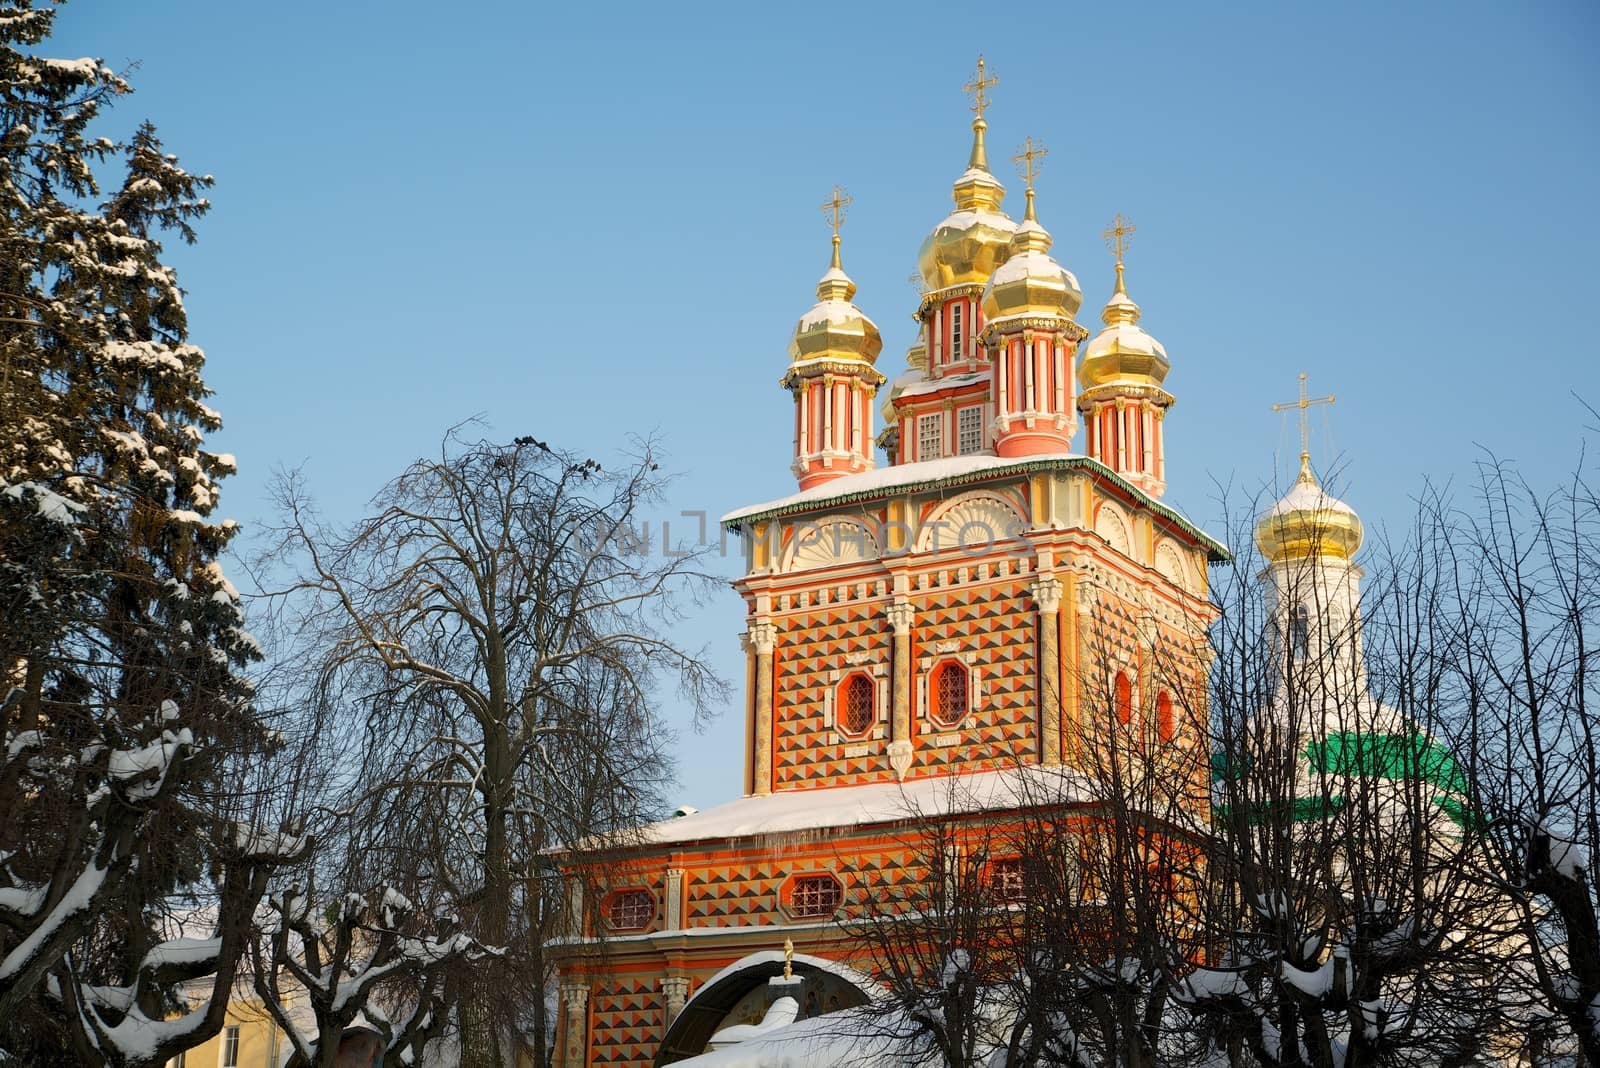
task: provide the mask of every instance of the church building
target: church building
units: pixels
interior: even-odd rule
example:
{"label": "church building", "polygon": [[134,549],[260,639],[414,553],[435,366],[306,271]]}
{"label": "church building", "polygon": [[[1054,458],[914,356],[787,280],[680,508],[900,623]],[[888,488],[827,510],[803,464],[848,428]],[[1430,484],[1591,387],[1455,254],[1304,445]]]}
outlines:
{"label": "church building", "polygon": [[[735,585],[745,604],[744,797],[645,828],[606,868],[606,885],[588,902],[589,940],[603,950],[572,954],[561,967],[557,1065],[645,1068],[699,1055],[727,1028],[759,1023],[770,1007],[769,983],[788,968],[806,982],[798,1013],[811,1016],[863,1003],[874,991],[872,965],[839,922],[856,903],[923,875],[907,830],[917,814],[992,814],[1018,802],[1021,782],[1081,782],[1101,692],[1114,695],[1115,722],[1169,747],[1177,773],[1206,778],[1206,739],[1175,712],[1167,676],[1154,668],[1166,650],[1192,650],[1212,617],[1206,571],[1226,550],[1165,503],[1169,356],[1146,330],[1123,277],[1128,225],[1113,223],[1114,281],[1095,330],[1078,322],[1083,295],[1075,275],[1055,260],[1032,186],[1042,151],[1030,141],[1018,158],[1027,185],[1021,221],[1009,217],[986,147],[988,78],[979,60],[969,156],[952,187],[954,210],[932,227],[918,254],[917,337],[892,383],[878,365],[883,341],[844,268],[839,229],[847,199],[834,190],[832,258],[795,329],[780,382],[793,403],[793,493],[728,513],[722,525],[743,540],[745,571]],[[1085,790],[1077,818],[1092,825],[1095,794]]]}

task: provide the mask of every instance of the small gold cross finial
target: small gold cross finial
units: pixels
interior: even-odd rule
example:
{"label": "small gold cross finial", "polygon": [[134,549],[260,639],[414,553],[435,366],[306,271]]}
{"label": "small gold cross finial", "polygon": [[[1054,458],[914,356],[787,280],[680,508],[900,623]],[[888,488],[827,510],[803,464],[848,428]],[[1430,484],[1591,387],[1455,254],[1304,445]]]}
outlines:
{"label": "small gold cross finial", "polygon": [[829,200],[824,202],[821,207],[830,224],[833,235],[837,238],[841,226],[847,215],[847,209],[854,201],[841,186],[835,185]]}
{"label": "small gold cross finial", "polygon": [[997,85],[999,80],[997,76],[985,77],[985,61],[981,53],[977,62],[977,70],[973,80],[963,87],[964,91],[973,97],[971,108],[979,119],[983,118],[984,111],[988,105],[987,91]]}
{"label": "small gold cross finial", "polygon": [[1308,395],[1308,375],[1302,371],[1299,376],[1299,398],[1295,401],[1272,404],[1271,411],[1280,412],[1294,408],[1299,410],[1299,425],[1301,440],[1301,458],[1302,476],[1309,476],[1309,409],[1316,405],[1335,403],[1336,398],[1332,394],[1322,397],[1313,398]]}
{"label": "small gold cross finial", "polygon": [[1106,241],[1109,248],[1114,252],[1120,268],[1125,254],[1130,245],[1130,236],[1136,231],[1136,227],[1119,213],[1114,218],[1110,226],[1102,234]]}
{"label": "small gold cross finial", "polygon": [[792,938],[786,937],[784,945],[784,979],[789,980],[793,978],[792,964],[795,950]]}
{"label": "small gold cross finial", "polygon": [[1028,189],[1032,189],[1034,181],[1039,174],[1042,161],[1048,154],[1048,150],[1041,142],[1035,142],[1030,136],[1025,138],[1024,146],[1011,158],[1018,166],[1019,175],[1025,180]]}
{"label": "small gold cross finial", "polygon": [[1124,256],[1130,244],[1130,237],[1136,230],[1135,226],[1119,213],[1113,219],[1111,225],[1101,234],[1116,257],[1115,269],[1117,278],[1115,292],[1119,294],[1125,294],[1124,271]]}

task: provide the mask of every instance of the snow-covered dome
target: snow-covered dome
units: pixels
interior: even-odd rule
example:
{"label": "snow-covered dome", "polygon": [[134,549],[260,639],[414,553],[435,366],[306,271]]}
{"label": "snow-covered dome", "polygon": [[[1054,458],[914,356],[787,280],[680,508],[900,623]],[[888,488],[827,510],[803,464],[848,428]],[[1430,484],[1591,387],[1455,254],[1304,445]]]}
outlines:
{"label": "snow-covered dome", "polygon": [[1035,217],[1033,189],[1027,191],[1027,210],[1023,221],[1016,229],[1011,239],[1008,258],[993,272],[983,298],[984,319],[988,324],[1012,316],[1043,316],[1072,318],[1081,307],[1082,293],[1075,276],[1050,256],[1051,236]]}
{"label": "snow-covered dome", "polygon": [[818,302],[797,323],[788,351],[792,363],[822,358],[855,359],[872,365],[881,351],[882,339],[877,325],[851,302],[857,288],[841,267],[839,237],[834,234],[832,263],[817,285]]}
{"label": "snow-covered dome", "polygon": [[1308,454],[1302,453],[1300,471],[1293,488],[1261,517],[1255,528],[1255,542],[1269,562],[1278,563],[1314,557],[1352,558],[1363,541],[1363,526],[1354,509],[1326,492],[1317,481],[1311,468]]}
{"label": "snow-covered dome", "polygon": [[974,143],[968,168],[955,182],[951,192],[957,209],[939,223],[924,240],[918,254],[918,268],[926,290],[933,292],[959,285],[982,285],[1006,259],[1016,223],[1000,210],[1005,188],[988,169],[984,135],[986,124],[980,116],[973,121]]}
{"label": "snow-covered dome", "polygon": [[1105,326],[1083,349],[1078,370],[1079,387],[1085,391],[1108,385],[1161,386],[1171,366],[1164,347],[1140,326],[1141,309],[1126,293],[1123,266],[1119,259],[1115,292],[1103,310],[1101,319]]}

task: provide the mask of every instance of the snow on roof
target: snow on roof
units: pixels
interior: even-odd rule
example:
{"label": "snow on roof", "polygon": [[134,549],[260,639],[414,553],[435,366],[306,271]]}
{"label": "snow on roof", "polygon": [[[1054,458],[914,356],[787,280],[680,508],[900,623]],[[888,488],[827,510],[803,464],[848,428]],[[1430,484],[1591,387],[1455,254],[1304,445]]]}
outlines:
{"label": "snow on roof", "polygon": [[1015,230],[1016,224],[1011,218],[1001,213],[970,209],[963,209],[952,212],[936,226],[935,233],[943,229],[967,230],[981,223],[1001,231],[1009,233]]}
{"label": "snow on roof", "polygon": [[885,467],[838,478],[811,489],[776,500],[735,510],[724,515],[720,522],[736,526],[739,520],[763,513],[816,503],[820,504],[841,497],[901,487],[924,482],[978,475],[1011,467],[1023,467],[1025,463],[1016,459],[974,454]]}
{"label": "snow on roof", "polygon": [[850,302],[842,300],[826,300],[818,303],[802,316],[798,323],[797,330],[807,330],[823,324],[849,324],[859,321],[871,322],[857,306]]}
{"label": "snow on roof", "polygon": [[1010,459],[987,454],[974,454],[879,468],[834,479],[813,488],[777,500],[738,509],[721,516],[720,524],[735,531],[753,519],[816,509],[882,495],[888,490],[913,486],[935,488],[975,481],[986,476],[1044,470],[1087,469],[1123,488],[1148,509],[1171,520],[1207,549],[1212,562],[1232,559],[1225,544],[1207,534],[1179,510],[1153,498],[1098,461],[1085,456],[1065,452]]}
{"label": "snow on roof", "polygon": [[910,397],[968,385],[992,379],[992,368],[985,368],[978,371],[936,379],[930,379],[919,376],[919,381],[913,384],[909,384],[899,390],[899,397]]}
{"label": "snow on roof", "polygon": [[1351,506],[1329,494],[1316,481],[1298,480],[1288,493],[1266,512],[1263,518],[1270,518],[1301,511],[1329,511],[1356,514]]}
{"label": "snow on roof", "polygon": [[1166,358],[1165,348],[1138,324],[1120,323],[1105,328],[1090,341],[1084,352],[1083,359],[1090,359],[1112,351],[1117,351],[1142,354],[1154,353]]}
{"label": "snow on roof", "polygon": [[869,1006],[821,1015],[766,1031],[745,1041],[677,1062],[687,1068],[835,1068],[892,1065],[911,1068],[942,1063],[926,1041],[917,1037],[915,1030],[902,1012],[885,1006]]}
{"label": "snow on roof", "polygon": [[639,832],[638,845],[653,845],[712,839],[772,836],[818,829],[887,823],[915,818],[969,813],[1045,801],[1076,801],[1091,797],[1087,782],[1078,772],[1034,765],[1000,770],[850,786],[782,791],[760,796],[748,796],[690,815],[649,825]]}

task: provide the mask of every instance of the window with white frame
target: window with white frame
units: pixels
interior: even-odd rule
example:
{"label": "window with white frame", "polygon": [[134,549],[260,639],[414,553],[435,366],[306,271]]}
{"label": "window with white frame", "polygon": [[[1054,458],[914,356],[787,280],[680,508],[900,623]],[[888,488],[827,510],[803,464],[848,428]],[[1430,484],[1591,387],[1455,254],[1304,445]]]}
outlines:
{"label": "window with white frame", "polygon": [[962,455],[974,454],[982,451],[984,443],[982,412],[982,405],[977,405],[959,409],[957,413],[958,433],[958,453]]}
{"label": "window with white frame", "polygon": [[957,302],[950,306],[951,335],[950,362],[960,361],[963,357],[964,349],[963,314],[963,303]]}
{"label": "window with white frame", "polygon": [[918,422],[918,460],[936,459],[942,457],[942,430],[943,416],[939,413],[920,415]]}
{"label": "window with white frame", "polygon": [[238,1064],[240,1029],[238,1025],[230,1025],[225,1028],[221,1051],[220,1068],[238,1068]]}

